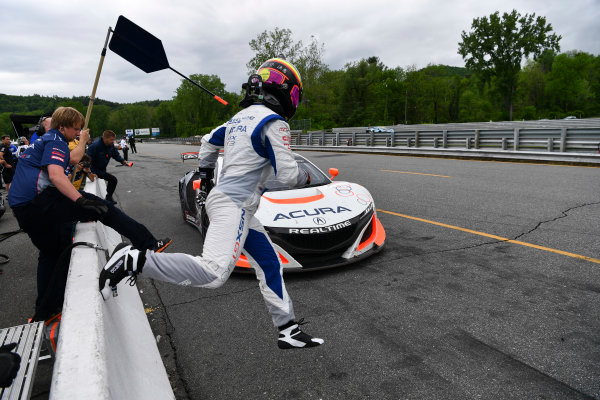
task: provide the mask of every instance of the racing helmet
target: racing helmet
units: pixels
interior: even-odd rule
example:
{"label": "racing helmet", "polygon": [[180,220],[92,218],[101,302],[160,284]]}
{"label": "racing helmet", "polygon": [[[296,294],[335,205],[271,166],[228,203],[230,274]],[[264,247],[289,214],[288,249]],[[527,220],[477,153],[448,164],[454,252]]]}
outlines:
{"label": "racing helmet", "polygon": [[302,83],[299,71],[290,63],[280,58],[273,58],[264,62],[257,70],[256,74],[251,75],[247,83],[242,86],[247,92],[246,97],[240,104],[243,108],[253,103],[262,103],[271,109],[289,120],[293,117],[300,102],[302,97]]}

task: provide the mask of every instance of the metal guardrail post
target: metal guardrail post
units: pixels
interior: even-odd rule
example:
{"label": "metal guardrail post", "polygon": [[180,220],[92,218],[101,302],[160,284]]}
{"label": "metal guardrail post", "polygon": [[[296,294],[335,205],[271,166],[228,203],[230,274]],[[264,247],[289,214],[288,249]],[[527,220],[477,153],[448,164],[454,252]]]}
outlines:
{"label": "metal guardrail post", "polygon": [[548,138],[547,150],[548,152],[552,152],[553,150],[553,138],[549,137],[551,138]]}
{"label": "metal guardrail post", "polygon": [[447,148],[448,144],[448,134],[447,130],[443,130],[442,142],[442,146],[443,148]]}
{"label": "metal guardrail post", "polygon": [[415,132],[415,147],[419,147],[419,132],[417,129]]}
{"label": "metal guardrail post", "polygon": [[505,137],[504,136],[501,140],[501,144],[502,150],[507,150],[507,138]]}
{"label": "metal guardrail post", "polygon": [[561,132],[560,151],[561,152],[566,152],[567,136],[567,129],[562,127]]}
{"label": "metal guardrail post", "polygon": [[371,131],[370,140],[369,139],[369,144],[366,145],[374,146],[375,140],[375,135],[374,131]]}
{"label": "metal guardrail post", "polygon": [[395,132],[392,132],[391,135],[391,147],[395,147]]}
{"label": "metal guardrail post", "polygon": [[467,137],[465,141],[465,147],[466,149],[470,149],[470,142],[471,138]]}
{"label": "metal guardrail post", "polygon": [[325,133],[323,130],[322,135],[322,140],[321,145],[325,145],[326,142],[325,137]]}
{"label": "metal guardrail post", "polygon": [[336,139],[335,137],[336,144],[334,145],[339,146],[340,142],[340,136],[339,132],[336,132]]}
{"label": "metal guardrail post", "polygon": [[479,149],[480,137],[480,130],[478,129],[476,130],[475,131],[474,148],[477,149]]}
{"label": "metal guardrail post", "polygon": [[519,128],[515,128],[514,131],[514,136],[513,149],[514,151],[518,151],[519,149],[519,133],[520,129]]}
{"label": "metal guardrail post", "polygon": [[356,145],[356,132],[352,132],[352,140],[351,145],[354,146]]}
{"label": "metal guardrail post", "polygon": [[307,143],[310,147],[312,144],[312,133],[309,133],[308,136],[308,143]]}
{"label": "metal guardrail post", "polygon": [[438,148],[438,137],[434,137],[433,140],[433,146],[434,148]]}

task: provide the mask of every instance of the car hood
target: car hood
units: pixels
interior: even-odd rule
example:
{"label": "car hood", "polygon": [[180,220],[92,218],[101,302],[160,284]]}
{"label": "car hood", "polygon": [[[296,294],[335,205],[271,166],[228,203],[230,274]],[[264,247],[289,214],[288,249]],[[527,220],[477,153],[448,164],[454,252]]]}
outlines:
{"label": "car hood", "polygon": [[373,207],[372,197],[366,188],[355,183],[338,181],[322,186],[271,192],[267,192],[263,194],[256,216],[264,226],[280,228],[290,228],[326,226],[343,222],[371,211]]}

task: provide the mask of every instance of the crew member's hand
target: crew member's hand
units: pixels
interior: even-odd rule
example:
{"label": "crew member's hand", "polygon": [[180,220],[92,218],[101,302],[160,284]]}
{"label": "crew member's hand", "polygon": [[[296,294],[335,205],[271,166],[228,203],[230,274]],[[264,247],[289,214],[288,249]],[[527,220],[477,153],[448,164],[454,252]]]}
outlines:
{"label": "crew member's hand", "polygon": [[133,166],[133,162],[123,161],[123,165],[126,166],[131,167]]}
{"label": "crew member's hand", "polygon": [[89,129],[85,129],[80,132],[79,141],[84,141],[82,142],[87,143],[90,137],[89,133]]}
{"label": "crew member's hand", "polygon": [[104,215],[108,212],[108,206],[103,202],[98,200],[92,199],[88,199],[82,196],[76,200],[75,205],[87,211],[90,211],[95,213],[100,217]]}
{"label": "crew member's hand", "polygon": [[0,387],[4,388],[10,386],[13,380],[16,376],[18,372],[20,366],[21,358],[17,353],[11,351],[18,345],[15,343],[11,343],[0,347]]}

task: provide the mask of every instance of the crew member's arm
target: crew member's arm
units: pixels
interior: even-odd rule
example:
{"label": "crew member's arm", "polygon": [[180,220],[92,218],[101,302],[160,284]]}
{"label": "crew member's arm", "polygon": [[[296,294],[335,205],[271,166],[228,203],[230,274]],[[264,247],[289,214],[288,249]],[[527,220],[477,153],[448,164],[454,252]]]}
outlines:
{"label": "crew member's arm", "polygon": [[0,152],[0,165],[2,165],[7,168],[12,168],[12,165],[7,162],[4,158],[2,152]]}
{"label": "crew member's arm", "polygon": [[276,177],[278,181],[289,186],[303,185],[310,182],[310,178],[306,172],[299,169],[293,153],[290,148],[290,135],[289,126],[286,121],[278,120],[269,123],[263,128],[264,140],[264,144]]}
{"label": "crew member's arm", "polygon": [[64,169],[62,166],[54,164],[49,164],[47,167],[49,178],[53,185],[65,196],[75,202],[82,195],[75,188],[71,183],[65,174]]}
{"label": "crew member's arm", "polygon": [[116,149],[114,146],[110,148],[110,157],[111,157],[123,165],[127,165],[127,164],[124,159],[120,156],[120,154]]}
{"label": "crew member's arm", "polygon": [[74,165],[78,163],[81,159],[86,150],[86,145],[89,139],[89,129],[81,131],[79,138],[79,142],[76,148],[70,152],[70,164]]}

